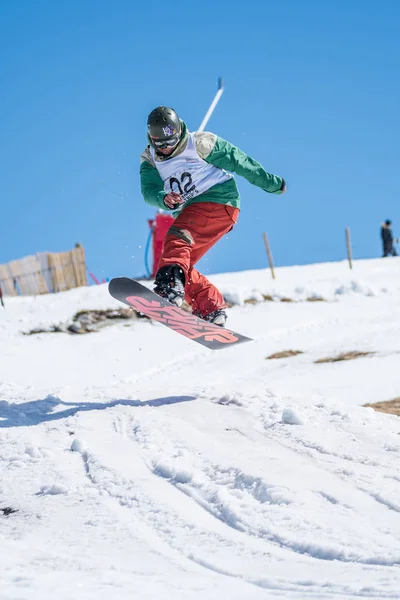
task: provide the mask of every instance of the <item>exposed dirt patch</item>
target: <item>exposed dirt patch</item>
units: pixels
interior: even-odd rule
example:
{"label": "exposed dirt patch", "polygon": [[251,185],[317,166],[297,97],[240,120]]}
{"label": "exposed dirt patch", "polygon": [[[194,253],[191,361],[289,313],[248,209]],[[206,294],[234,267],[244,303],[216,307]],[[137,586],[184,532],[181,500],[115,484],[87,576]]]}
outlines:
{"label": "exposed dirt patch", "polygon": [[353,360],[358,358],[363,357],[371,356],[375,354],[374,352],[352,351],[342,353],[336,356],[332,357],[327,357],[316,360],[314,364],[330,363],[344,361]]}
{"label": "exposed dirt patch", "polygon": [[2,512],[4,516],[8,516],[11,514],[18,512],[19,511],[10,507],[6,507],[4,508],[0,508],[0,512]]}
{"label": "exposed dirt patch", "polygon": [[[251,297],[244,299],[244,304],[251,305],[255,305],[259,304],[263,302],[272,302],[279,303],[277,302],[289,303],[312,302],[327,302],[327,300],[321,296],[310,296],[304,299],[296,299],[289,297],[284,296],[280,297],[278,295],[274,295],[261,293],[259,297]],[[232,307],[233,305],[238,303],[234,300],[229,300],[228,302],[225,298],[228,308]]]}
{"label": "exposed dirt patch", "polygon": [[119,321],[125,321],[140,318],[148,318],[129,308],[122,308],[117,310],[113,309],[101,310],[86,310],[80,311],[73,316],[72,320],[66,323],[57,324],[46,327],[33,329],[27,332],[23,332],[24,335],[32,335],[42,333],[52,333],[56,332],[76,334],[80,334],[93,332]]}
{"label": "exposed dirt patch", "polygon": [[399,416],[400,416],[400,397],[394,399],[389,401],[385,401],[374,403],[370,403],[363,405],[366,407],[370,407],[377,411],[389,414],[393,414]]}
{"label": "exposed dirt patch", "polygon": [[301,354],[303,354],[303,351],[295,350],[288,350],[284,351],[278,352],[266,357],[267,360],[272,359],[279,359],[292,357]]}

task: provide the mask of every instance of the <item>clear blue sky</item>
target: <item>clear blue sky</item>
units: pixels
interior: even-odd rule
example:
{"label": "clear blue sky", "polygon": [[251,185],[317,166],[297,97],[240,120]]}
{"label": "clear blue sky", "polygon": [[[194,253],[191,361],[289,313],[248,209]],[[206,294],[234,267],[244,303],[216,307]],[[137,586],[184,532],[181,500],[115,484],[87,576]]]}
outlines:
{"label": "clear blue sky", "polygon": [[268,171],[285,177],[289,189],[285,196],[269,195],[237,178],[242,198],[242,212],[236,229],[216,246],[200,264],[205,273],[211,273],[265,267],[266,261],[261,232],[268,232],[276,264],[284,265],[344,259],[344,227],[350,225],[355,257],[380,256],[379,224],[386,218],[392,218],[394,233],[400,233],[399,175],[400,7],[398,0],[247,0],[134,2],[130,0],[2,0],[0,7],[0,179],[1,223],[0,264],[39,251],[64,251],[81,242],[86,249],[88,266],[99,278],[120,275],[136,276],[144,273],[144,250],[148,233],[147,219],[155,215],[155,209],[145,204],[140,194],[139,157],[146,144],[146,121],[148,113],[158,104],[172,105],[193,131],[198,127],[215,93],[218,75],[225,79],[225,91],[207,127],[259,160]]}

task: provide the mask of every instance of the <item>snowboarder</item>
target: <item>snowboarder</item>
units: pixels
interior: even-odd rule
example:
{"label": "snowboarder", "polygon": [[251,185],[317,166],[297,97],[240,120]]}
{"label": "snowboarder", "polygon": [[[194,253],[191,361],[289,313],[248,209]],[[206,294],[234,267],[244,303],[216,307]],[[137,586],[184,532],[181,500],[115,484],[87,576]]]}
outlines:
{"label": "snowboarder", "polygon": [[390,255],[397,256],[396,250],[394,246],[394,241],[392,232],[391,227],[391,220],[387,219],[381,226],[381,235],[383,246],[383,257],[386,257]]}
{"label": "snowboarder", "polygon": [[225,301],[219,290],[203,275],[193,267],[214,244],[232,229],[238,218],[240,203],[240,196],[232,173],[242,176],[251,183],[270,193],[281,194],[286,191],[286,184],[283,178],[270,174],[255,160],[227,141],[210,132],[190,132],[186,125],[172,108],[161,106],[152,111],[148,117],[148,144],[141,156],[140,176],[142,193],[147,203],[165,210],[180,211],[167,233],[155,281],[154,292],[180,307],[185,299],[192,308],[194,314],[210,322],[224,326],[227,318]]}

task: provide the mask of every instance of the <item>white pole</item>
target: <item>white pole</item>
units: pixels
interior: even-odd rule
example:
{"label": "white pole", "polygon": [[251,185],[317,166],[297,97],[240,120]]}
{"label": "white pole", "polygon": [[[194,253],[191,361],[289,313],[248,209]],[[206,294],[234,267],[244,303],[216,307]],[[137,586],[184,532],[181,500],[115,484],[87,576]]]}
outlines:
{"label": "white pole", "polygon": [[218,80],[218,87],[217,92],[204,118],[200,126],[197,131],[202,132],[207,124],[224,90],[223,81],[221,77],[219,77]]}

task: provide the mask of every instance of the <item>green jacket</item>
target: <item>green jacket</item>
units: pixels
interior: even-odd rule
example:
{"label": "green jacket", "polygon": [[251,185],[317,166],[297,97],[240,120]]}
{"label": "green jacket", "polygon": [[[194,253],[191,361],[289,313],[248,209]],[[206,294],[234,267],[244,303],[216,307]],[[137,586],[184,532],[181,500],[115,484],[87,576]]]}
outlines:
{"label": "green jacket", "polygon": [[[241,150],[227,141],[212,133],[206,132],[195,132],[195,142],[197,153],[202,159],[216,167],[241,176],[251,183],[270,193],[280,194],[285,183],[282,178],[269,173],[255,160],[247,155]],[[165,210],[169,210],[164,203],[165,194],[163,181],[158,172],[150,152],[149,144],[141,156],[140,176],[141,180],[141,190],[145,200],[148,204]],[[204,193],[187,201],[184,206],[198,202],[214,202],[240,208],[240,196],[235,180],[232,178],[222,183],[216,184]],[[167,160],[179,155],[186,147],[188,135],[186,124],[182,121],[183,131],[182,139],[172,154],[167,157],[156,156],[156,160]]]}

